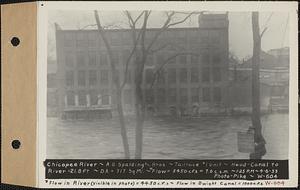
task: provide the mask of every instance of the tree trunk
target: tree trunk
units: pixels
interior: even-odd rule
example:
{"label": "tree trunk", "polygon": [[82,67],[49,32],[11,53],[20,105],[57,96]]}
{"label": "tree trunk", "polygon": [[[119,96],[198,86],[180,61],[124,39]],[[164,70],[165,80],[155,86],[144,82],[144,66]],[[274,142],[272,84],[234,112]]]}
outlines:
{"label": "tree trunk", "polygon": [[125,124],[125,122],[123,110],[122,100],[121,89],[117,90],[117,107],[119,118],[121,129],[121,135],[123,143],[125,159],[129,159],[130,157],[129,145],[128,141],[127,132]]}
{"label": "tree trunk", "polygon": [[260,117],[261,116],[260,109],[260,90],[259,69],[260,62],[261,42],[261,38],[259,30],[259,17],[258,12],[253,12],[252,15],[253,40],[253,47],[252,68],[252,123],[254,130],[255,151],[255,152],[250,155],[250,158],[255,159],[261,159],[263,155],[265,155],[266,152],[265,147],[265,140],[262,134],[262,127]]}
{"label": "tree trunk", "polygon": [[135,89],[136,101],[135,105],[136,113],[136,129],[135,148],[135,158],[137,159],[141,159],[142,157],[143,137],[143,128],[145,113],[145,108],[143,98],[143,91],[141,85],[142,87],[143,75],[143,69],[142,64],[139,64],[138,60],[137,62],[136,68],[135,83]]}
{"label": "tree trunk", "polygon": [[122,102],[122,88],[121,88],[118,74],[119,74],[116,70],[115,62],[113,58],[113,53],[110,45],[103,29],[100,22],[99,16],[97,11],[94,11],[95,18],[100,36],[104,42],[106,48],[109,56],[110,62],[110,67],[112,72],[113,80],[114,84],[116,88],[117,109],[119,117],[120,123],[122,142],[123,140],[124,153],[125,159],[129,159],[130,157],[129,145],[128,140],[127,133],[124,116]]}

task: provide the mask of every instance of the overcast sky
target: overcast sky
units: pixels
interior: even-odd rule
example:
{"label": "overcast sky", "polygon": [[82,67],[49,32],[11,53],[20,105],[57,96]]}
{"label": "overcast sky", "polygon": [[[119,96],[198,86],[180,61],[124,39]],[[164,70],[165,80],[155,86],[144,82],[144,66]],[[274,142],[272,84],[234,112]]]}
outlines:
{"label": "overcast sky", "polygon": [[[251,14],[250,12],[229,12],[229,50],[235,54],[240,59],[251,56],[252,54],[252,37]],[[260,12],[260,23],[261,31],[266,25],[268,28],[262,39],[262,50],[267,51],[274,48],[279,48],[289,46],[289,30],[288,13],[284,12]],[[56,59],[55,58],[55,32],[54,23],[58,23],[62,29],[78,29],[91,24],[95,24],[94,16],[92,11],[60,11],[56,10],[54,11],[49,11],[48,20],[48,47],[49,57]],[[116,24],[126,29],[127,25],[127,20],[121,11],[105,11],[100,13],[100,18],[103,25]],[[162,12],[153,12],[149,20],[149,27],[160,27],[166,18],[163,16]],[[194,16],[182,24],[175,27],[198,27],[197,16]],[[92,29],[95,27],[90,27],[86,29]]]}

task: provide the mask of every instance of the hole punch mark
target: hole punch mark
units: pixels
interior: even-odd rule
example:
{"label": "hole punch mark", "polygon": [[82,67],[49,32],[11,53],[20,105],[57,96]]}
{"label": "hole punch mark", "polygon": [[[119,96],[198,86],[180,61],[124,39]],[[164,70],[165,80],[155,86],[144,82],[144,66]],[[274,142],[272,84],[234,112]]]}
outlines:
{"label": "hole punch mark", "polygon": [[11,40],[11,44],[16,47],[17,46],[21,43],[20,42],[19,38],[15,37],[14,36]]}
{"label": "hole punch mark", "polygon": [[13,149],[19,149],[21,145],[21,142],[18,140],[14,140],[13,139],[12,144]]}

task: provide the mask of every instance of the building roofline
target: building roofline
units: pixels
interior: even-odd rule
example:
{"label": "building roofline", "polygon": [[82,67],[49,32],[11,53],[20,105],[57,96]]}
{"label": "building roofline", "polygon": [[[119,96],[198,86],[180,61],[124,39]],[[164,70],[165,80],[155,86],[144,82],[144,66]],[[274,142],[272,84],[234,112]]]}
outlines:
{"label": "building roofline", "polygon": [[[186,30],[197,30],[210,29],[208,30],[215,29],[223,29],[228,27],[204,27],[206,28],[198,27],[181,27],[179,28],[170,28],[166,29],[166,31],[179,30],[177,31]],[[71,29],[63,30],[65,29],[60,29],[56,31],[71,32],[81,32],[85,31],[90,32],[94,32],[99,31],[96,29],[83,29],[85,30],[77,29]],[[105,31],[110,32],[122,32],[131,31],[131,29],[127,28],[129,29],[105,29]],[[161,29],[162,28],[148,28],[145,30],[152,31],[157,31]],[[141,29],[136,29],[139,30]]]}

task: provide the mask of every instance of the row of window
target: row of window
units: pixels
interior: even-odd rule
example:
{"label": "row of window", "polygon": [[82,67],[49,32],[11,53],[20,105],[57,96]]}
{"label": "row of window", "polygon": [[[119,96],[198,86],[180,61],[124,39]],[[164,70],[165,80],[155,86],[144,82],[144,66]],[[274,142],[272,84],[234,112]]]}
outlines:
{"label": "row of window", "polygon": [[[167,42],[187,43],[187,42],[207,44],[208,43],[219,44],[221,40],[220,31],[216,30],[199,30],[195,31],[188,31],[190,32],[182,31],[177,32],[173,31],[168,31],[159,36],[158,42]],[[64,47],[71,47],[75,46],[80,47],[96,47],[98,42],[102,44],[100,41],[100,37],[98,33],[78,33],[77,35],[68,33],[64,34]],[[126,32],[120,33],[119,31],[115,33],[111,33],[108,37],[110,44],[113,46],[131,45],[132,41],[131,32]],[[146,44],[151,42],[154,38],[155,32],[151,32],[147,31],[145,36],[145,40]]]}
{"label": "row of window", "polygon": [[[80,70],[76,73],[78,73],[77,77],[77,81],[76,81],[78,86],[87,86],[85,85],[93,86],[97,85],[99,80],[99,84],[106,85],[108,85],[110,81],[109,74],[109,70],[100,70],[99,76],[97,73],[97,70],[90,70],[88,71],[84,70]],[[74,86],[75,84],[75,80],[74,71],[66,71],[65,76],[65,85],[68,86]],[[129,69],[127,75],[126,79],[126,83],[129,83],[129,85],[132,81],[131,75],[131,71]],[[119,76],[120,73],[118,70],[115,72],[119,73],[119,74],[116,75]]]}
{"label": "row of window", "polygon": [[[96,105],[108,105],[110,102],[110,96],[107,89],[102,89],[99,94],[96,90],[91,90],[87,91],[83,90],[79,90],[77,94],[73,91],[67,91],[66,98],[66,104],[69,106],[85,106],[89,103],[91,106]],[[167,92],[165,88],[158,88],[157,91],[157,103],[162,104],[166,103],[168,101],[169,104],[176,104],[178,100],[182,104],[188,104],[188,88],[180,88],[177,95],[177,88],[169,88]],[[202,89],[196,88],[191,88],[191,96],[190,98],[192,103],[199,102],[201,97],[203,102],[211,102],[211,101],[219,103],[222,99],[221,87],[203,87]],[[125,89],[123,93],[123,99],[125,104],[133,104],[133,94],[131,89]],[[148,104],[154,104],[155,100],[154,90],[145,90],[145,102]],[[77,95],[77,101],[75,95]]]}
{"label": "row of window", "polygon": [[[190,77],[188,77],[188,68],[178,68],[180,69],[173,68],[169,68],[167,73],[163,70],[159,72],[155,75],[152,69],[147,69],[145,73],[145,84],[151,84],[155,82],[155,80],[157,84],[165,84],[166,80],[166,74],[167,76],[167,80],[169,84],[176,84],[177,82],[185,84],[186,83],[196,83],[200,82],[200,75],[199,68],[195,67],[196,68],[190,68]],[[98,84],[108,85],[110,81],[109,74],[109,70],[100,70],[99,75],[98,76],[97,70],[88,70],[90,71],[83,70],[79,70],[77,77],[77,82],[76,80],[78,86],[85,86],[87,85],[94,86]],[[208,82],[212,81],[217,82],[221,81],[222,77],[221,67],[203,67],[201,70],[201,82]],[[74,71],[66,71],[65,77],[65,86],[74,86],[75,80]],[[131,84],[132,82],[132,75],[131,70],[128,70],[126,79],[126,83]],[[117,70],[118,76],[120,76],[119,70]]]}
{"label": "row of window", "polygon": [[[76,92],[72,91],[67,91],[65,101],[66,105],[71,106],[85,106],[89,103],[92,106],[101,104],[102,105],[109,105],[110,97],[108,93],[108,89],[104,89],[99,93],[95,90],[91,90],[87,92],[88,91],[83,90],[79,90],[77,94],[74,93]],[[76,95],[77,95],[78,99],[76,101]]]}
{"label": "row of window", "polygon": [[[212,63],[217,65],[221,63],[221,54],[217,52],[210,56],[209,52],[201,53],[201,56],[195,54],[191,55],[187,55],[173,56],[176,54],[169,52],[164,52],[156,55],[149,55],[146,62],[146,65],[152,65],[156,64],[160,65],[165,63],[168,64],[173,64],[177,63],[184,64],[190,63],[193,64],[197,64],[200,62],[204,64],[208,64]],[[102,65],[108,65],[109,61],[108,56],[104,51],[98,55],[96,51],[90,52],[86,52],[80,51],[76,53],[76,62],[75,59],[75,54],[67,52],[65,56],[65,65],[68,67],[74,67],[75,62],[77,67],[83,67],[88,65],[91,66],[96,66],[97,64]],[[124,50],[122,53],[118,53],[116,50],[113,54],[114,63],[117,65],[121,62],[126,63],[130,54],[130,50]]]}
{"label": "row of window", "polygon": [[[167,90],[163,88],[159,88],[158,90],[157,88],[157,103],[166,103],[167,99],[169,104],[174,104],[178,101],[182,104],[187,104],[188,102],[188,89],[186,88],[180,88],[179,90],[179,94],[177,94],[177,89],[175,88],[169,88],[167,92],[165,91]],[[202,98],[202,102],[212,102],[210,101],[217,102],[221,102],[222,98],[221,88],[219,87],[212,87],[214,88],[208,87],[203,87],[202,89],[196,88],[191,88],[191,101],[192,103],[199,102],[200,100],[200,95]],[[153,104],[155,96],[154,95],[154,90],[146,90],[145,97],[147,105],[148,104]],[[165,94],[168,93],[168,96]]]}
{"label": "row of window", "polygon": [[167,69],[167,73],[165,70],[160,71],[156,76],[154,76],[153,70],[151,69],[147,69],[145,73],[146,73],[145,82],[148,84],[152,84],[153,80],[154,82],[154,77],[155,77],[158,84],[165,84],[167,78],[168,83],[170,84],[174,84],[178,82],[181,83],[196,83],[200,82],[200,80],[203,82],[208,82],[212,80],[212,81],[217,82],[221,81],[222,77],[221,67],[203,67],[201,70],[201,80],[200,77],[200,73],[199,68],[195,67],[194,68],[190,68],[190,77],[188,77],[188,68],[181,68],[177,69],[175,68],[171,68]]}

